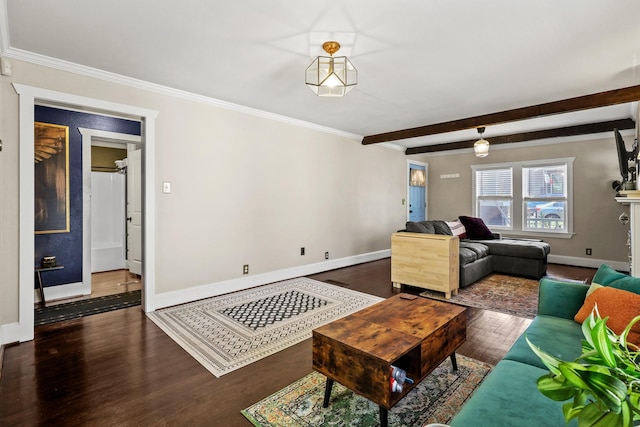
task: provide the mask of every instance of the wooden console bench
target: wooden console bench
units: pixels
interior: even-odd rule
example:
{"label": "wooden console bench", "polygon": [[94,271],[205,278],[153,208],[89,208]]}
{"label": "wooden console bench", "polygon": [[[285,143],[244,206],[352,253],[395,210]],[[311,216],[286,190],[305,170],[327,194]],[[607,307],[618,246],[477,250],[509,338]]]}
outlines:
{"label": "wooden console bench", "polygon": [[391,280],[394,287],[399,288],[404,284],[445,293],[446,298],[457,295],[459,287],[459,238],[454,236],[404,232],[391,234]]}

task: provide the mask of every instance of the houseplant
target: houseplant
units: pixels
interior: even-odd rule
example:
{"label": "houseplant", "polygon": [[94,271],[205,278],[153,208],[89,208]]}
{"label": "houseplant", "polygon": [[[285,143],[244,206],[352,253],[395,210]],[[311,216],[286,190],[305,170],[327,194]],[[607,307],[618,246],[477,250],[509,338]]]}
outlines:
{"label": "houseplant", "polygon": [[573,362],[563,361],[547,353],[527,340],[528,344],[551,372],[538,379],[537,386],[541,393],[554,401],[564,401],[572,399],[563,405],[563,411],[566,423],[577,417],[579,427],[595,426],[600,427],[623,427],[640,425],[640,347],[627,341],[632,326],[640,321],[640,316],[636,316],[618,336],[605,325],[609,317],[601,318],[596,307],[581,325],[584,337],[581,356]]}

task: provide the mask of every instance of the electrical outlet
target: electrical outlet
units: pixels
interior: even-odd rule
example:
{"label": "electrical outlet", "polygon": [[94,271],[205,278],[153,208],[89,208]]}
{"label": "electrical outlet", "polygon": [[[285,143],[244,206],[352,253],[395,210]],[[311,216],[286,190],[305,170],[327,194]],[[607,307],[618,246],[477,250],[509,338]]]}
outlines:
{"label": "electrical outlet", "polygon": [[586,248],[586,255],[591,256],[592,254],[592,248]]}
{"label": "electrical outlet", "polygon": [[329,252],[325,252],[325,260],[328,260],[329,258]]}
{"label": "electrical outlet", "polygon": [[300,255],[303,256],[305,255],[305,248],[303,247],[301,247],[300,251]]}
{"label": "electrical outlet", "polygon": [[247,264],[245,265],[243,265],[243,274],[245,275],[249,274],[249,265]]}

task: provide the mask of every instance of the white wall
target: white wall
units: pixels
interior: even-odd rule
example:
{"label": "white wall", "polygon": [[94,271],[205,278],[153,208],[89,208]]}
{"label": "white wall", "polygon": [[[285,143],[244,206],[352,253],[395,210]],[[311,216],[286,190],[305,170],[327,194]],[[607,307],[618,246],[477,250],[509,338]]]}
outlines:
{"label": "white wall", "polygon": [[[0,138],[5,143],[0,158],[0,220],[0,293],[0,321],[4,325],[18,320],[18,148],[18,97],[11,86],[13,82],[160,111],[156,121],[156,210],[156,289],[158,294],[188,293],[190,289],[206,286],[210,289],[226,281],[242,278],[242,264],[250,264],[251,276],[323,262],[327,250],[332,259],[356,259],[358,255],[387,250],[391,233],[404,225],[404,211],[406,160],[402,152],[378,146],[362,146],[359,141],[338,135],[222,108],[205,103],[179,98],[13,60],[13,77],[0,76]],[[160,193],[163,180],[172,183],[172,194]],[[306,256],[299,256],[302,245],[306,248]]]}

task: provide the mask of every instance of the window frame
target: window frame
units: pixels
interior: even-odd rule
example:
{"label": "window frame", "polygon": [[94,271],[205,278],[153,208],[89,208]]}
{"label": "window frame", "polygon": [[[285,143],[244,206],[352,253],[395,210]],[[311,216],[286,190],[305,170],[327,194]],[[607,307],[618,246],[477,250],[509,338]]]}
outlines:
{"label": "window frame", "polygon": [[[576,157],[558,158],[477,165],[471,165],[472,173],[472,211],[474,216],[479,216],[478,207],[478,199],[476,188],[476,176],[478,171],[510,168],[512,172],[512,209],[510,226],[487,225],[491,229],[506,235],[516,235],[526,237],[538,237],[571,238],[573,234],[573,164]],[[548,201],[566,201],[565,220],[566,226],[564,230],[546,229],[542,232],[524,228],[527,219],[526,202],[528,198],[524,198],[524,168],[537,168],[546,166],[566,166],[566,198],[556,197]]]}

